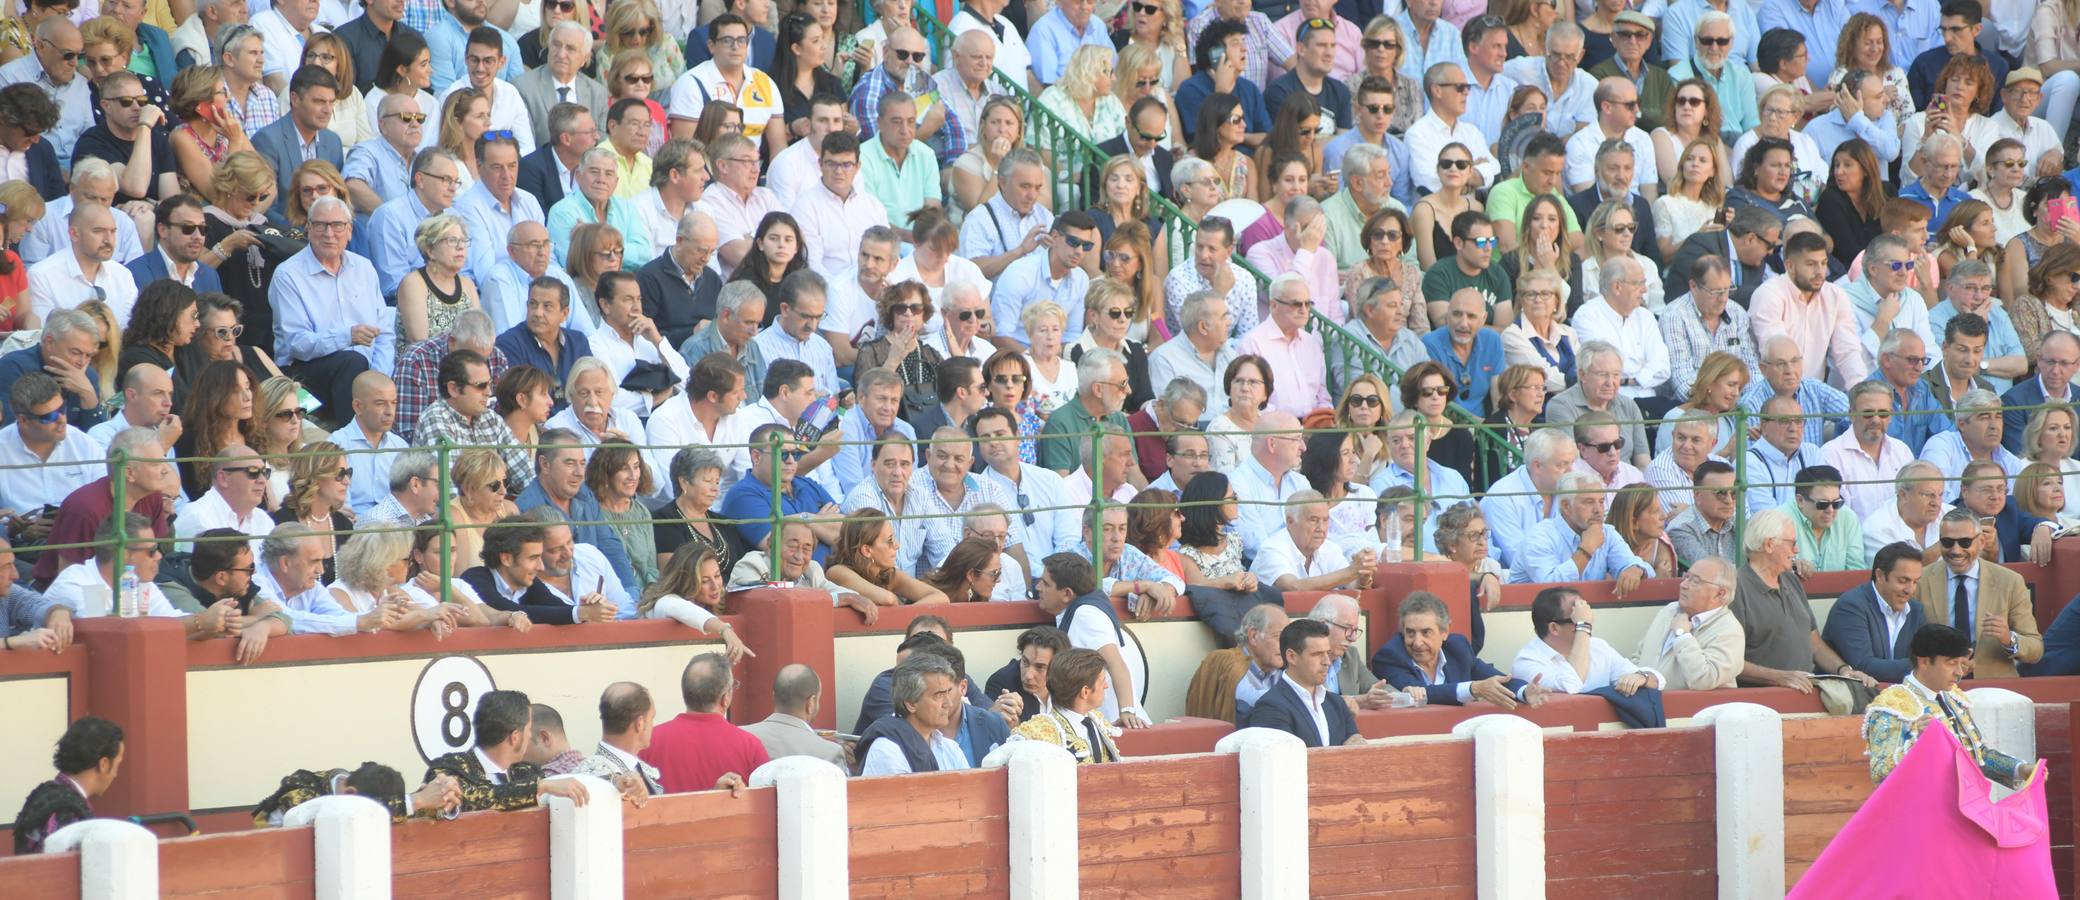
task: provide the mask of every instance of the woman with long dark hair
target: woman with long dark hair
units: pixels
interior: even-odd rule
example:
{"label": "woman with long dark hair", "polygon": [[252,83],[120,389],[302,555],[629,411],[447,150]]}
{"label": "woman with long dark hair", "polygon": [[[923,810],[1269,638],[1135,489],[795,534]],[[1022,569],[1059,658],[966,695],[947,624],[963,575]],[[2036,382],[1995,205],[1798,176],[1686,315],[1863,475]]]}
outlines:
{"label": "woman with long dark hair", "polygon": [[1240,197],[1254,200],[1259,198],[1257,179],[1253,159],[1241,149],[1247,134],[1248,118],[1241,101],[1232,94],[1216,93],[1207,98],[1199,108],[1191,149],[1194,156],[1211,164],[1222,184],[1224,196],[1232,199]]}
{"label": "woman with long dark hair", "polygon": [[796,10],[783,17],[778,34],[777,45],[782,51],[774,62],[773,79],[779,87],[786,123],[792,138],[805,138],[809,132],[810,100],[819,95],[846,97],[847,93],[837,76],[823,67],[836,35],[813,16]]}
{"label": "woman with long dark hair", "polygon": [[187,378],[176,367],[175,354],[193,340],[199,328],[198,295],[190,288],[175,280],[163,278],[143,286],[133,306],[130,322],[125,331],[115,373],[117,383],[122,384],[129,369],[138,364],[147,363],[161,367],[174,376],[175,397],[186,397]]}
{"label": "woman with long dark hair", "polygon": [[1813,217],[1813,213],[1792,189],[1791,178],[1796,165],[1792,143],[1781,139],[1765,137],[1757,140],[1743,157],[1740,174],[1735,186],[1728,194],[1726,205],[1734,210],[1744,206],[1758,207],[1770,212],[1783,223],[1795,215]]}
{"label": "woman with long dark hair", "polygon": [[1243,567],[1241,540],[1231,529],[1240,516],[1237,499],[1227,475],[1218,471],[1208,471],[1193,477],[1181,493],[1180,506],[1181,520],[1177,542],[1187,584],[1245,593],[1257,590],[1257,579]]}
{"label": "woman with long dark hair", "polygon": [[847,516],[842,525],[839,539],[831,555],[827,575],[833,583],[866,597],[878,606],[947,603],[949,598],[940,591],[896,567],[898,544],[895,525],[879,512],[872,510],[859,510]]}
{"label": "woman with long dark hair", "polygon": [[175,444],[176,457],[189,461],[180,471],[184,491],[191,499],[203,496],[212,486],[214,460],[228,447],[235,445],[252,446],[256,440],[256,385],[242,363],[219,361],[204,367],[193,381],[187,403],[181,414],[183,429]]}
{"label": "woman with long dark hair", "polygon": [[1882,231],[1880,217],[1887,196],[1878,159],[1871,145],[1859,138],[1853,138],[1837,146],[1830,162],[1831,177],[1819,197],[1816,211],[1818,220],[1832,240],[1834,258],[1846,266],[1862,254],[1868,243]]}
{"label": "woman with long dark hair", "polygon": [[949,601],[957,603],[990,601],[1003,574],[1002,557],[994,542],[977,537],[970,537],[959,542],[950,550],[941,565],[924,579],[925,584],[945,595]]}
{"label": "woman with long dark hair", "polygon": [[807,269],[808,265],[802,246],[800,226],[791,214],[777,211],[766,214],[755,231],[752,244],[733,272],[730,281],[747,281],[758,287],[767,299],[761,327],[770,326],[778,315],[780,282],[788,275]]}
{"label": "woman with long dark hair", "polygon": [[1328,538],[1347,552],[1378,546],[1379,537],[1376,533],[1376,493],[1358,479],[1359,454],[1357,436],[1345,432],[1331,431],[1308,435],[1300,466],[1302,476],[1331,503]]}

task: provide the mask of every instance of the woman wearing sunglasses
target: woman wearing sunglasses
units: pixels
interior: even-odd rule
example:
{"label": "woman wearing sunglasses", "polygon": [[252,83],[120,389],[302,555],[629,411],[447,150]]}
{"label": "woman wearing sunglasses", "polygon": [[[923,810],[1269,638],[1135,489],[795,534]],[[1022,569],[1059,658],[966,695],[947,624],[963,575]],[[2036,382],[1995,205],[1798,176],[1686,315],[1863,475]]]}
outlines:
{"label": "woman wearing sunglasses", "polygon": [[198,260],[216,269],[225,292],[241,303],[244,331],[239,341],[244,346],[271,348],[274,344],[272,308],[268,290],[275,268],[304,249],[308,244],[298,232],[266,217],[277,191],[275,171],[258,153],[247,149],[230,153],[212,171],[208,184],[211,204],[205,208],[205,251]]}
{"label": "woman wearing sunglasses", "polygon": [[299,383],[285,377],[274,377],[262,382],[254,403],[259,419],[251,446],[262,455],[272,470],[262,507],[271,514],[278,512],[290,488],[290,455],[301,452],[305,444],[305,414],[300,402]]}
{"label": "woman wearing sunglasses", "polygon": [[1155,50],[1146,45],[1129,45],[1120,51],[1115,68],[1116,75],[1113,91],[1130,116],[1129,127],[1134,127],[1131,118],[1135,104],[1143,98],[1153,98],[1163,103],[1167,114],[1164,132],[1156,143],[1165,149],[1175,150],[1183,133],[1174,95],[1164,81],[1165,62]]}
{"label": "woman wearing sunglasses", "polygon": [[1023,353],[1013,349],[1005,349],[996,351],[984,364],[985,390],[991,406],[1010,412],[1017,423],[1017,432],[1020,437],[1020,462],[1030,465],[1037,465],[1037,445],[1035,439],[1045,425],[1046,418],[1040,411],[1038,402],[1031,390],[1031,368]]}
{"label": "woman wearing sunglasses", "polygon": [[[196,376],[209,364],[220,361],[230,362],[244,367],[255,383],[282,374],[265,350],[240,342],[247,327],[242,324],[243,304],[227,294],[211,292],[201,294],[197,307],[199,327],[193,340],[175,353],[176,370],[185,373],[185,380],[192,385]],[[192,395],[192,391],[176,399],[175,409],[185,411]]]}
{"label": "woman wearing sunglasses", "polygon": [[[353,475],[342,447],[328,440],[319,440],[304,446],[302,456],[274,462],[276,472],[287,484],[286,492],[273,514],[278,522],[299,522],[320,534],[315,538],[324,549],[321,584],[335,581],[337,551],[351,539],[355,521],[347,502]],[[300,415],[295,421],[301,425]]]}
{"label": "woman wearing sunglasses", "polygon": [[578,0],[541,0],[539,27],[528,31],[518,37],[517,42],[523,67],[530,70],[542,67],[548,63],[547,54],[551,33],[557,24],[563,21],[577,19]]}
{"label": "woman wearing sunglasses", "polygon": [[[665,108],[651,97],[657,87],[654,74],[655,68],[647,53],[634,48],[623,51],[614,57],[613,63],[607,75],[608,105],[612,107],[624,99],[632,99],[644,103],[649,113],[651,128],[640,153],[654,155],[667,137],[667,118]],[[619,125],[609,122],[606,128],[610,131]],[[640,187],[648,188],[647,182]]]}
{"label": "woman wearing sunglasses", "polygon": [[1185,33],[1186,23],[1178,0],[1132,0],[1127,5],[1126,27],[1114,33],[1114,43],[1121,48],[1122,58],[1129,48],[1143,48],[1153,53],[1159,62],[1158,79],[1163,90],[1170,90],[1189,76],[1189,57]]}
{"label": "woman wearing sunglasses", "polygon": [[180,467],[183,491],[189,498],[199,498],[209,491],[213,482],[213,458],[220,455],[225,448],[235,445],[253,446],[259,442],[255,382],[243,366],[235,362],[216,361],[197,372],[186,405],[181,409],[182,430],[174,445],[176,457],[192,461]]}
{"label": "woman wearing sunglasses", "polygon": [[1632,258],[1644,274],[1646,283],[1643,305],[1650,310],[1658,310],[1665,305],[1665,289],[1660,273],[1660,267],[1632,248],[1636,232],[1641,227],[1631,206],[1622,200],[1608,200],[1598,206],[1590,215],[1587,224],[1588,235],[1580,265],[1581,279],[1581,304],[1600,297],[1600,270],[1605,261],[1615,258]]}
{"label": "woman wearing sunglasses", "polygon": [[1071,363],[1079,362],[1086,352],[1096,349],[1112,350],[1125,358],[1129,376],[1130,390],[1124,409],[1131,411],[1138,410],[1156,395],[1151,388],[1146,344],[1128,337],[1139,305],[1131,287],[1120,281],[1101,277],[1091,282],[1085,298],[1085,331],[1068,350]]}
{"label": "woman wearing sunglasses", "polygon": [[924,339],[927,322],[935,315],[935,307],[925,286],[917,281],[893,282],[878,299],[880,335],[860,346],[855,359],[855,381],[859,373],[876,368],[890,368],[899,375],[904,385],[903,408],[905,416],[937,404],[937,371],[944,358],[940,352]]}
{"label": "woman wearing sunglasses", "polygon": [[1465,145],[1455,142],[1446,145],[1441,149],[1436,162],[1440,188],[1418,200],[1411,214],[1410,226],[1415,233],[1420,265],[1425,271],[1457,253],[1449,230],[1450,224],[1460,213],[1485,209],[1469,188],[1475,159]]}
{"label": "woman wearing sunglasses", "polygon": [[653,65],[653,72],[661,84],[672,84],[687,68],[679,39],[665,35],[657,6],[649,0],[617,0],[607,10],[604,21],[603,38],[595,54],[592,71],[609,71],[614,60],[623,50],[638,49],[647,54]]}
{"label": "woman wearing sunglasses", "polygon": [[[1069,126],[1074,132],[1097,144],[1102,144],[1124,134],[1126,127],[1126,111],[1119,97],[1114,93],[1116,53],[1110,48],[1087,44],[1077,48],[1068,61],[1062,79],[1040,93],[1040,104]],[[1051,131],[1043,130],[1037,136],[1036,146],[1044,152],[1053,151],[1056,138]]]}

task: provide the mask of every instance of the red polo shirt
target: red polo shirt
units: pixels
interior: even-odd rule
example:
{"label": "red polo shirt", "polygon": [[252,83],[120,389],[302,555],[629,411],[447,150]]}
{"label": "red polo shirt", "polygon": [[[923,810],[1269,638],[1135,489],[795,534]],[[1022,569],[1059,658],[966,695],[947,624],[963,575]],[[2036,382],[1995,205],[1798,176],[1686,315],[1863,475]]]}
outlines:
{"label": "red polo shirt", "polygon": [[666,793],[711,790],[723,773],[734,772],[747,780],[754,769],[768,761],[769,755],[763,743],[756,737],[717,714],[687,712],[654,728],[651,745],[638,756],[658,769]]}
{"label": "red polo shirt", "polygon": [[[110,478],[105,476],[76,489],[61,502],[52,530],[45,542],[52,544],[89,543],[101,524],[113,514],[113,499]],[[38,585],[48,585],[62,567],[93,557],[93,547],[42,552],[32,571],[31,580]],[[163,495],[154,494],[139,502],[132,496],[133,510],[151,519],[154,534],[162,540],[172,537],[168,505]]]}

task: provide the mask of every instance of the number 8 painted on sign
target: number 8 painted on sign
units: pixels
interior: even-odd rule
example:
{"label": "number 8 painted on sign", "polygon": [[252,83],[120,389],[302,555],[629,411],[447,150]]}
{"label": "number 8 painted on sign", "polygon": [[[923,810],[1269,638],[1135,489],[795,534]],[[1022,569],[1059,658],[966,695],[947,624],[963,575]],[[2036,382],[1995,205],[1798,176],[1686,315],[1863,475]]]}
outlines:
{"label": "number 8 painted on sign", "polygon": [[414,743],[423,760],[430,760],[444,754],[468,749],[474,742],[473,714],[476,705],[486,693],[497,688],[485,666],[473,657],[449,656],[431,660],[419,675],[410,699],[410,717]]}

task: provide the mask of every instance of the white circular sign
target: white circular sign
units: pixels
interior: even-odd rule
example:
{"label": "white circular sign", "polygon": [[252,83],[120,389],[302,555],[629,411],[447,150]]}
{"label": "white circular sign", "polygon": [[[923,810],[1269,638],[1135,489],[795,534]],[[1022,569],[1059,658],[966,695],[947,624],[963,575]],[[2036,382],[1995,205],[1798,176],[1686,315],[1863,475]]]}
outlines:
{"label": "white circular sign", "polygon": [[410,713],[415,744],[423,759],[429,761],[443,755],[468,749],[474,744],[473,713],[482,695],[497,688],[491,675],[478,660],[466,656],[446,656],[430,661],[419,677],[410,701]]}

